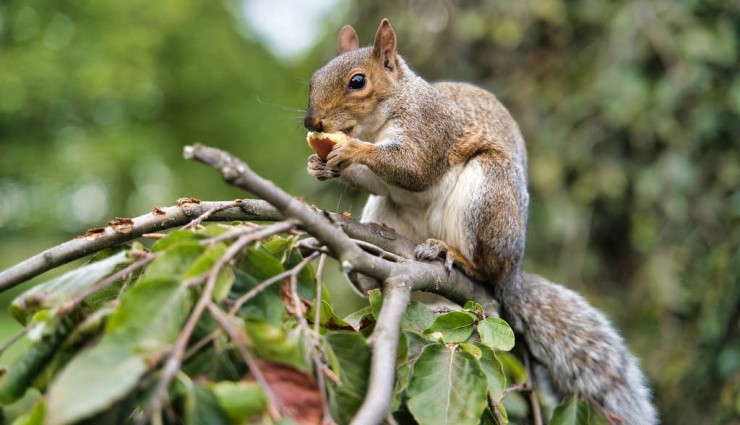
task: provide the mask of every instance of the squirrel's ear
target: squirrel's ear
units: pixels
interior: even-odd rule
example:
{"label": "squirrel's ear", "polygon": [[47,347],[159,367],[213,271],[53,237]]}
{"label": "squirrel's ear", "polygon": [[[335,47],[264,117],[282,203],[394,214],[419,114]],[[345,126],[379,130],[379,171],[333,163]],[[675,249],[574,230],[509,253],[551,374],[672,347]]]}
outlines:
{"label": "squirrel's ear", "polygon": [[349,25],[344,25],[339,32],[337,50],[339,54],[349,51],[353,50],[358,49],[359,45],[357,33],[353,27]]}
{"label": "squirrel's ear", "polygon": [[391,71],[395,70],[397,65],[396,52],[396,35],[392,28],[388,19],[383,19],[376,33],[372,54],[383,63],[384,67]]}

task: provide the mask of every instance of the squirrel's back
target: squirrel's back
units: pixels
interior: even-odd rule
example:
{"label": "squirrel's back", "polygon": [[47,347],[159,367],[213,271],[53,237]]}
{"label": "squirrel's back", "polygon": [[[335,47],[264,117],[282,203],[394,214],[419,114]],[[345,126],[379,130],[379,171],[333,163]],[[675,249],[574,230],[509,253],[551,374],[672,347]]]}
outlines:
{"label": "squirrel's back", "polygon": [[468,83],[443,81],[432,83],[433,87],[450,97],[459,110],[459,118],[463,123],[465,131],[476,140],[499,145],[501,150],[511,155],[512,159],[526,170],[527,157],[525,143],[518,125],[507,109],[493,93],[474,85]]}

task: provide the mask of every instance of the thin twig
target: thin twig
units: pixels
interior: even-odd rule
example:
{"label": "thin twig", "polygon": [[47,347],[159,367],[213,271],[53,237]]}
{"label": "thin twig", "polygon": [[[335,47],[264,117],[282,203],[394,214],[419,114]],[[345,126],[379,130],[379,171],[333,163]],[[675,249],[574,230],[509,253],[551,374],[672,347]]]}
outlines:
{"label": "thin twig", "polygon": [[115,273],[101,280],[95,284],[87,288],[73,298],[65,302],[57,311],[57,316],[62,316],[79,305],[88,297],[111,285],[119,280],[131,275],[135,271],[145,266],[155,259],[159,255],[147,253],[144,257]]}
{"label": "thin twig", "polygon": [[542,425],[542,417],[538,397],[536,390],[536,383],[534,374],[531,367],[530,355],[528,347],[525,347],[523,357],[529,384],[529,399],[532,411],[534,425]]}
{"label": "thin twig", "polygon": [[191,229],[196,227],[206,220],[214,214],[220,211],[231,208],[237,207],[241,204],[242,200],[234,200],[236,201],[219,205],[215,205],[199,216],[191,221],[187,224],[182,227],[181,230]]}
{"label": "thin twig", "polygon": [[316,305],[314,315],[314,333],[319,336],[320,332],[321,311],[322,301],[322,287],[323,277],[327,256],[326,254],[321,254],[318,265],[316,270],[315,279],[316,287],[315,285],[316,299],[315,303]]}
{"label": "thin twig", "polygon": [[[320,295],[321,291],[320,284],[317,283],[314,322],[313,334],[308,326],[308,324],[302,310],[302,304],[297,289],[297,274],[293,274],[290,279],[290,292],[293,305],[300,328],[308,345],[310,355],[316,370],[317,379],[319,382],[319,390],[322,402],[322,411],[325,419],[330,419],[331,415],[328,409],[328,402],[325,391],[325,386],[323,379],[322,367],[324,364],[319,356],[322,352],[319,340],[320,334],[319,332],[320,314],[322,308]],[[308,257],[312,259],[319,255],[317,252]],[[318,278],[316,282],[321,282]],[[324,254],[321,258],[325,258]]]}
{"label": "thin twig", "polygon": [[331,251],[327,248],[319,243],[315,238],[307,238],[297,241],[296,245],[299,249],[331,255]]}
{"label": "thin twig", "polygon": [[228,315],[234,316],[241,306],[250,300],[271,285],[275,283],[291,277],[299,272],[309,263],[315,259],[315,256],[310,256],[305,258],[299,263],[290,269],[263,281],[236,300],[229,310]]}
{"label": "thin twig", "polygon": [[183,357],[183,361],[186,361],[211,342],[217,339],[221,332],[221,329],[216,329],[198,341],[189,348],[186,352]]}
{"label": "thin twig", "polygon": [[492,413],[495,417],[496,421],[499,425],[503,425],[509,422],[506,419],[503,415],[498,406],[498,402],[497,404],[489,395],[489,403]]}
{"label": "thin twig", "polygon": [[609,411],[600,403],[592,397],[588,395],[582,394],[578,394],[584,398],[590,403],[597,408],[610,425],[614,425],[623,424],[622,418],[615,414]]}
{"label": "thin twig", "polygon": [[[324,270],[327,258],[327,254],[321,254],[315,276],[315,291],[314,324],[314,334],[318,340],[320,337],[320,329],[322,305],[323,305],[322,296],[323,278]],[[333,422],[327,399],[327,391],[324,373],[325,366],[322,361],[315,362],[317,382],[322,399],[322,408],[324,423],[328,423]]]}
{"label": "thin twig", "polygon": [[[220,235],[203,240],[202,243],[207,244],[213,244],[224,241],[236,239],[241,236],[249,234],[260,228],[260,226],[253,223],[246,225],[241,225],[230,230]],[[280,222],[272,224],[281,228],[282,228],[281,232],[290,230],[295,227],[296,223],[287,221]]]}
{"label": "thin twig", "polygon": [[356,239],[353,238],[352,240],[365,251],[378,257],[387,260],[394,262],[399,262],[407,260],[403,257],[387,251],[371,243]]}
{"label": "thin twig", "polygon": [[215,304],[209,302],[208,306],[210,313],[219,325],[227,334],[234,344],[257,381],[260,385],[265,395],[270,401],[270,405],[277,407],[279,413],[274,411],[268,404],[268,412],[273,420],[278,420],[282,416],[290,417],[289,413],[279,398],[275,395],[261,371],[254,357],[246,346],[242,334],[235,329],[230,322],[233,318],[224,314]]}
{"label": "thin twig", "polygon": [[243,237],[234,242],[210,270],[206,284],[190,316],[173,346],[167,361],[163,369],[162,376],[142,419],[145,422],[153,412],[159,412],[162,406],[162,402],[166,396],[170,384],[175,374],[179,371],[187,343],[211,298],[216,285],[217,278],[222,268],[248,244],[258,239],[260,235],[252,234]]}
{"label": "thin twig", "polygon": [[27,334],[28,330],[28,328],[23,328],[9,339],[4,342],[3,343],[0,347],[0,355],[6,351],[4,350],[6,350],[25,335]]}
{"label": "thin twig", "polygon": [[506,388],[504,391],[505,395],[513,392],[528,392],[532,391],[532,390],[528,382],[522,382],[517,384],[516,384]]}

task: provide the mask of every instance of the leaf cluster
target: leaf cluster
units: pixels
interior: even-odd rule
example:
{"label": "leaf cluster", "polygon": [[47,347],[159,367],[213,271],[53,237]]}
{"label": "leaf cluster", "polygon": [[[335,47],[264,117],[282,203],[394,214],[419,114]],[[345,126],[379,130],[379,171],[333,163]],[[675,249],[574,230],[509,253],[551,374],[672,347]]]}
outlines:
{"label": "leaf cluster", "polygon": [[[103,250],[83,266],[26,290],[12,302],[11,313],[25,328],[32,345],[0,378],[0,404],[10,406],[32,388],[39,392],[35,402],[15,424],[131,423],[241,424],[250,423],[281,423],[283,417],[301,424],[319,423],[326,414],[339,424],[349,423],[366,396],[372,352],[370,339],[384,298],[378,289],[369,292],[369,305],[343,318],[337,316],[331,294],[323,288],[313,261],[318,255],[300,249],[297,234],[287,233],[257,239],[230,258],[226,255],[240,237],[266,227],[237,223],[170,232],[147,249],[138,243],[116,250]],[[509,351],[514,347],[515,335],[506,322],[497,317],[487,317],[482,306],[470,301],[461,309],[436,312],[423,303],[411,301],[403,317],[396,362],[396,375],[392,407],[393,414],[402,423],[451,424],[505,423],[510,405],[514,416],[528,414],[515,406],[520,395],[511,389],[528,383],[524,366]],[[218,313],[196,316],[196,305],[204,299]],[[555,411],[554,421],[574,415],[565,406]],[[172,358],[177,359],[173,382],[165,381]],[[178,358],[179,343],[185,343]]]}

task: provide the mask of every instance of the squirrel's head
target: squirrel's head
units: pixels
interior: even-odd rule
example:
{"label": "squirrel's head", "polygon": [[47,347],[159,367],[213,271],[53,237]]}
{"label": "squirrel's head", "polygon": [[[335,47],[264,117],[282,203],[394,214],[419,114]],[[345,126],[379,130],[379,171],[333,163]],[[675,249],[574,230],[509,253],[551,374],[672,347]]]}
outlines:
{"label": "squirrel's head", "polygon": [[360,48],[356,31],[349,25],[344,26],[339,33],[338,42],[338,56],[313,74],[311,81],[308,110],[303,124],[308,130],[330,132],[342,131],[350,135],[368,134],[376,131],[389,119],[390,108],[383,108],[384,102],[390,97],[403,74],[403,64],[396,51],[396,36],[388,20],[383,19],[376,33],[373,47]]}

